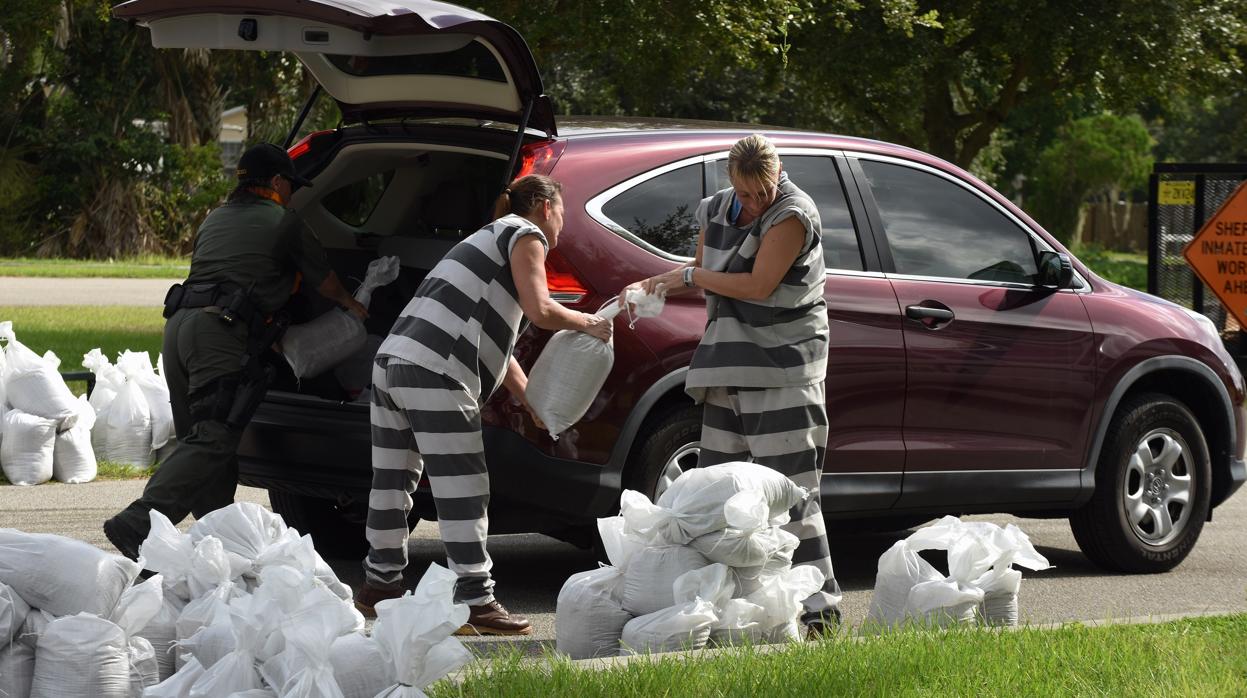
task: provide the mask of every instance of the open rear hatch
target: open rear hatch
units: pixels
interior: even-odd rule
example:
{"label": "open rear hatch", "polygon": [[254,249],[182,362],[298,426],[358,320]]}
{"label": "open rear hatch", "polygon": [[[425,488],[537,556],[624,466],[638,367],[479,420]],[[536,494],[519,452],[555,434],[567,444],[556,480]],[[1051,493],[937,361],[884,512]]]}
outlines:
{"label": "open rear hatch", "polygon": [[255,0],[244,2],[221,0],[131,0],[113,8],[114,17],[147,25],[156,48],[227,49],[293,52],[310,71],[324,90],[337,101],[347,123],[394,117],[462,117],[511,123],[556,135],[552,104],[544,92],[539,72],[526,42],[512,27],[474,11],[446,3],[423,0]]}

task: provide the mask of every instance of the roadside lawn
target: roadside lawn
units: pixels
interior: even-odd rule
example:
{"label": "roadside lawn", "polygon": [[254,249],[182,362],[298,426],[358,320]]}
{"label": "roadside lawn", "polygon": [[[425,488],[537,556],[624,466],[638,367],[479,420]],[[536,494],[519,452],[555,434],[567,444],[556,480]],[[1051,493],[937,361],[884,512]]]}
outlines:
{"label": "roadside lawn", "polygon": [[1147,254],[1108,251],[1094,246],[1073,250],[1074,255],[1096,273],[1108,280],[1141,291],[1147,292]]}
{"label": "roadside lawn", "polygon": [[[61,360],[60,370],[64,372],[81,371],[82,356],[89,350],[98,347],[114,362],[121,350],[149,351],[154,365],[160,352],[164,322],[159,307],[101,306],[0,306],[0,321],[12,321],[17,340],[41,355],[50,348]],[[86,391],[84,384],[76,393]]]}
{"label": "roadside lawn", "polygon": [[554,657],[535,663],[517,654],[467,666],[462,684],[438,683],[428,693],[435,698],[478,696],[560,696],[647,697],[792,696],[796,698],[847,695],[896,696],[1247,696],[1247,614],[1146,625],[1122,625],[1094,628],[1073,624],[1055,630],[1023,629],[1015,632],[969,629],[941,632],[909,631],[858,640],[842,637],[820,642],[796,643],[771,653],[745,647],[697,658],[675,655],[594,671]]}
{"label": "roadside lawn", "polygon": [[183,279],[189,270],[189,259],[151,256],[127,260],[91,260],[12,258],[0,258],[0,276],[77,278],[82,277],[113,278],[160,278]]}

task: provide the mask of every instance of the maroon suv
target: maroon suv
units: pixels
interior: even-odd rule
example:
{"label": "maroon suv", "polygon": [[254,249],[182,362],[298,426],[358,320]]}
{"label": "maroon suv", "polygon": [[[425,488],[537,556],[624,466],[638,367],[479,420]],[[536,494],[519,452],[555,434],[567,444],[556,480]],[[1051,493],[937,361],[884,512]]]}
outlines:
{"label": "maroon suv", "polygon": [[[763,130],[778,146],[784,169],[818,204],[822,221],[831,340],[827,390],[830,431],[822,493],[825,515],[900,527],[943,514],[1001,512],[1069,518],[1081,549],[1105,568],[1157,572],[1177,565],[1195,544],[1206,518],[1246,480],[1242,377],[1208,319],[1179,306],[1105,281],[1086,268],[1014,204],[969,174],[926,153],[881,142],[799,131]],[[116,8],[117,16],[145,22],[157,46],[294,51],[342,111],[342,126],[310,135],[290,149],[301,171],[315,182],[292,201],[326,246],[341,278],[360,278],[368,262],[381,254],[401,257],[402,276],[374,295],[368,327],[375,343],[383,336],[422,278],[451,246],[486,222],[491,202],[513,173],[548,173],[565,185],[566,229],[547,266],[554,298],[583,311],[604,305],[627,284],[687,261],[695,246],[697,201],[728,185],[724,164],[732,142],[757,129],[715,124],[555,119],[531,55],[514,29],[469,10],[423,0],[259,0],[245,4],[206,0],[133,0]],[[613,512],[623,487],[655,495],[697,460],[701,410],[683,393],[684,375],[706,320],[702,297],[673,297],[659,318],[616,322],[614,370],[584,419],[555,443],[504,393],[485,409],[485,437],[493,484],[491,531],[540,532],[587,543],[593,519]],[[300,383],[288,374],[274,387],[245,436],[240,453],[240,481],[269,489],[272,507],[326,548],[359,549],[370,477],[368,408],[357,373],[340,370]],[[529,368],[550,335],[532,328],[520,340],[516,357]],[[297,298],[294,311],[304,319],[328,309],[315,294]],[[421,488],[415,515],[434,518],[431,496]]]}

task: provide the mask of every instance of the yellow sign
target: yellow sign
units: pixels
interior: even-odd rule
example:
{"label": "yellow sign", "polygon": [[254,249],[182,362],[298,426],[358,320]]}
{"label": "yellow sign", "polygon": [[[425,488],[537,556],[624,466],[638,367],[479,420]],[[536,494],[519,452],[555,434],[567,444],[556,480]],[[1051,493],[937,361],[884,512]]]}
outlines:
{"label": "yellow sign", "polygon": [[1159,183],[1158,199],[1160,205],[1195,205],[1195,183],[1191,181],[1164,181]]}
{"label": "yellow sign", "polygon": [[1247,183],[1244,183],[1229,197],[1213,217],[1207,221],[1184,251],[1184,256],[1198,276],[1217,296],[1242,327],[1247,327]]}

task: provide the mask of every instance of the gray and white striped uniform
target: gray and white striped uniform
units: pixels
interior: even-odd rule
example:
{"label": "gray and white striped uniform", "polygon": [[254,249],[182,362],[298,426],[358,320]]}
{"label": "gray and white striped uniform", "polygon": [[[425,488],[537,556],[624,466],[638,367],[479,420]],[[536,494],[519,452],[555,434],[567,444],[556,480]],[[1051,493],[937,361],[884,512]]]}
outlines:
{"label": "gray and white striped uniform", "polygon": [[384,588],[399,586],[407,563],[407,517],[412,505],[411,495],[426,465],[450,568],[459,575],[455,601],[477,605],[493,600],[492,563],[486,549],[488,528],[489,478],[484,457],[479,408],[500,385],[524,321],[509,263],[514,244],[523,236],[535,234],[548,249],[546,238],[536,226],[520,216],[508,215],[486,226],[456,245],[428,274],[378,350],[371,407],[373,476],[366,533],[371,548],[363,563],[369,585]]}
{"label": "gray and white striped uniform", "polygon": [[795,216],[807,232],[800,253],[773,293],[763,300],[744,301],[706,292],[708,317],[705,333],[693,356],[686,382],[686,391],[704,406],[700,464],[705,465],[751,459],[789,476],[797,484],[812,490],[809,499],[793,508],[787,529],[802,541],[794,554],[794,564],[812,564],[828,578],[822,590],[804,601],[805,620],[811,620],[833,607],[840,592],[834,575],[821,508],[819,490],[828,433],[824,389],[827,366],[828,320],[823,294],[825,278],[819,214],[814,202],[781,172],[776,201],[752,223],[739,227],[734,222],[739,209],[732,189],[726,189],[702,201],[696,216],[704,232],[702,266],[708,270],[731,273],[751,272],[764,235],[777,224]]}

